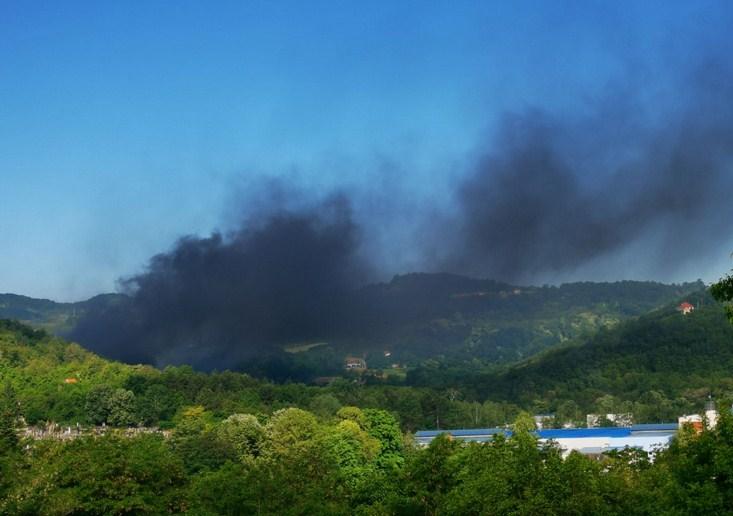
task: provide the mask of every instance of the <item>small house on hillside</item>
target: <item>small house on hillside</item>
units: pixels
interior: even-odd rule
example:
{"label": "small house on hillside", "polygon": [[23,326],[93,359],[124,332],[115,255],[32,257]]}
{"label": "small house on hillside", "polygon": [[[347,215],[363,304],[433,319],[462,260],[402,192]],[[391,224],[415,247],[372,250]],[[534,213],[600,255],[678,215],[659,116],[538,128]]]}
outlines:
{"label": "small house on hillside", "polygon": [[679,305],[678,304],[677,310],[681,312],[684,315],[686,315],[693,311],[695,308],[693,305],[688,302],[684,302]]}
{"label": "small house on hillside", "polygon": [[689,425],[694,431],[698,433],[702,432],[703,428],[703,418],[698,414],[692,414],[690,415],[683,415],[678,418],[678,424],[681,428],[684,425]]}
{"label": "small house on hillside", "polygon": [[360,370],[362,371],[367,369],[366,361],[362,358],[348,356],[345,360],[345,370]]}

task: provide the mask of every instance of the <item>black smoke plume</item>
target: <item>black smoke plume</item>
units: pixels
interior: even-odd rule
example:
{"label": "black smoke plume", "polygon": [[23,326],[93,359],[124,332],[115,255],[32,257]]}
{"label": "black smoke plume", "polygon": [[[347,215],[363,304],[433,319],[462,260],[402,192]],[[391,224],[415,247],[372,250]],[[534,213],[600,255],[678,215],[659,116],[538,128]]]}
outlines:
{"label": "black smoke plume", "polygon": [[[292,203],[288,191],[276,189],[251,205],[237,230],[204,238],[190,236],[181,239],[171,250],[152,258],[146,271],[121,282],[126,298],[111,306],[92,309],[77,326],[72,337],[107,356],[129,361],[159,364],[190,363],[200,368],[235,367],[243,360],[278,349],[284,344],[343,335],[356,339],[383,320],[399,325],[400,307],[385,305],[378,296],[358,290],[372,277],[374,257],[388,255],[381,246],[419,250],[423,270],[476,275],[503,281],[539,281],[558,273],[572,277],[574,271],[610,265],[616,279],[631,277],[639,266],[656,272],[655,280],[702,255],[725,254],[733,210],[733,74],[721,62],[708,62],[678,84],[665,109],[649,114],[626,88],[593,103],[582,114],[560,115],[539,108],[502,116],[493,145],[481,151],[447,194],[455,200],[454,211],[435,217],[435,202],[411,213],[409,223],[418,229],[412,237],[393,228],[402,196],[390,191],[365,195],[353,190],[318,201]],[[630,269],[614,266],[617,256],[631,248],[637,251]],[[392,270],[380,264],[379,277],[410,271]],[[430,307],[430,298],[418,301]]]}
{"label": "black smoke plume", "polygon": [[[492,152],[482,154],[456,191],[458,218],[450,220],[450,249],[440,267],[465,274],[484,275],[510,281],[537,281],[553,273],[568,273],[619,253],[643,238],[646,243],[635,264],[651,266],[662,277],[691,259],[695,260],[719,249],[729,240],[728,225],[733,216],[733,73],[720,63],[709,62],[681,84],[670,111],[646,118],[638,105],[619,93],[597,103],[583,115],[559,116],[537,109],[503,116]],[[615,274],[624,275],[618,266]]]}
{"label": "black smoke plume", "polygon": [[313,206],[292,210],[284,206],[248,219],[239,230],[227,235],[216,233],[206,238],[189,236],[179,240],[171,251],[152,257],[146,272],[123,280],[122,289],[130,297],[113,306],[94,310],[81,321],[71,336],[105,355],[124,360],[157,364],[188,363],[205,368],[229,366],[254,355],[266,353],[273,345],[321,338],[333,332],[345,319],[345,300],[350,291],[365,281],[369,273],[367,264],[359,255],[360,234],[352,218],[349,200],[342,196],[333,196]]}

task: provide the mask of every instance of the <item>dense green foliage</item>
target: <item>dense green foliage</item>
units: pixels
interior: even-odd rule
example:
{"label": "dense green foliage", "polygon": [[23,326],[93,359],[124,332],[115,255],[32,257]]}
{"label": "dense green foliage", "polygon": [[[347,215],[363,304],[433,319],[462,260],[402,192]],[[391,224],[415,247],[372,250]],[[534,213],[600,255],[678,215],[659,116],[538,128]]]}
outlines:
{"label": "dense green foliage", "polygon": [[201,405],[218,421],[238,413],[268,415],[282,408],[295,406],[312,411],[320,419],[330,419],[343,406],[383,409],[400,415],[402,427],[409,430],[433,426],[438,419],[446,426],[498,425],[512,420],[519,408],[502,403],[465,400],[442,391],[385,384],[361,384],[352,379],[338,379],[326,388],[293,383],[279,384],[253,378],[245,374],[232,372],[201,373],[184,366],[160,370],[146,366],[133,366],[105,360],[74,344],[14,322],[0,320],[0,376],[15,389],[22,415],[28,423],[36,425],[49,421],[71,426],[101,424],[116,426],[173,426],[178,413],[186,406]]}
{"label": "dense green foliage", "polygon": [[727,323],[723,309],[707,293],[701,292],[688,297],[699,308],[685,316],[673,305],[584,338],[578,339],[565,346],[551,350],[500,371],[471,371],[445,363],[435,365],[434,369],[418,368],[407,376],[413,385],[460,389],[466,396],[512,403],[540,413],[554,412],[564,421],[576,420],[590,412],[612,413],[632,412],[637,422],[673,421],[681,414],[697,410],[711,392],[717,397],[730,397],[733,393],[733,327]]}
{"label": "dense green foliage", "polygon": [[[683,430],[670,448],[651,459],[633,449],[596,460],[575,453],[564,459],[556,447],[538,444],[530,430],[533,421],[519,408],[556,413],[558,422],[581,419],[586,412],[633,411],[637,421],[667,421],[686,411],[697,410],[711,389],[719,399],[733,395],[733,333],[722,308],[703,292],[688,298],[699,308],[684,316],[672,306],[601,331],[500,371],[466,367],[460,360],[431,362],[410,372],[407,385],[342,378],[325,387],[291,383],[280,384],[233,372],[199,373],[188,367],[153,368],[109,362],[71,343],[11,321],[0,322],[0,514],[407,514],[692,514],[725,513],[733,503],[733,419],[724,411],[717,427],[698,435]],[[492,426],[516,420],[512,438],[496,437],[492,443],[464,445],[441,436],[425,449],[415,448],[408,432],[418,428]],[[151,429],[131,434],[120,428],[33,440],[19,432],[24,425],[47,422],[118,427],[157,426],[169,429],[164,433]]]}
{"label": "dense green foliage", "polygon": [[490,443],[465,445],[441,436],[424,449],[415,448],[400,435],[396,421],[384,412],[344,408],[333,418],[322,423],[311,413],[294,408],[284,409],[260,420],[244,414],[218,424],[202,407],[191,407],[182,412],[180,424],[168,439],[160,435],[125,437],[116,433],[67,441],[48,440],[29,442],[25,452],[1,455],[0,510],[1,514],[52,515],[81,514],[157,514],[184,513],[200,515],[287,514],[363,514],[382,515],[516,514],[579,515],[720,514],[728,512],[733,503],[733,419],[724,413],[717,427],[698,434],[684,430],[668,450],[657,453],[654,462],[643,452],[631,450],[610,454],[599,460],[573,453],[563,460],[559,450],[550,444],[540,445],[519,419],[511,437],[498,436]]}
{"label": "dense green foliage", "polygon": [[710,287],[710,291],[715,299],[725,304],[725,309],[732,324],[733,322],[733,274],[728,274]]}
{"label": "dense green foliage", "polygon": [[[89,402],[94,396],[94,391],[105,385],[121,387],[132,372],[150,369],[138,366],[130,366],[105,360],[85,350],[78,345],[47,335],[44,331],[36,330],[12,321],[0,321],[0,377],[16,390],[23,417],[29,422],[52,421],[67,423],[95,421],[94,412],[88,412]],[[77,383],[65,383],[66,379]]]}
{"label": "dense green foliage", "polygon": [[703,291],[686,297],[699,308],[687,316],[675,310],[676,304],[586,337],[577,338],[564,345],[503,370],[451,360],[429,361],[408,370],[407,385],[371,377],[360,383],[354,378],[337,379],[325,388],[294,383],[279,384],[232,372],[199,373],[186,366],[158,369],[106,361],[80,347],[16,323],[0,322],[0,373],[16,390],[24,418],[33,425],[47,420],[70,425],[106,424],[114,426],[173,426],[176,414],[185,406],[200,405],[218,421],[238,413],[268,415],[282,408],[293,406],[311,411],[322,421],[334,416],[342,406],[382,409],[398,415],[402,429],[496,426],[512,421],[520,409],[557,415],[556,423],[584,421],[586,413],[632,412],[637,422],[673,421],[681,414],[697,410],[711,391],[719,398],[733,395],[733,382],[728,371],[733,370],[733,328],[727,324],[722,308]]}

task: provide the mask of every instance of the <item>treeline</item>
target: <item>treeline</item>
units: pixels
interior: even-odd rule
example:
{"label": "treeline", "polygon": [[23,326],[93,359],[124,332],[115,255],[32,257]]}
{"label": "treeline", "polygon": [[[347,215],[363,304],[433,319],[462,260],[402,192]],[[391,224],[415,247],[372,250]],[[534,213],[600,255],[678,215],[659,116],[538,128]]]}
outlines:
{"label": "treeline", "polygon": [[389,385],[376,380],[362,384],[354,378],[341,378],[324,387],[294,383],[276,383],[233,372],[199,373],[186,366],[159,369],[107,361],[79,347],[14,322],[0,322],[0,375],[15,388],[24,420],[34,426],[50,421],[66,425],[155,426],[173,428],[177,414],[187,406],[200,405],[219,421],[239,412],[266,416],[284,407],[299,407],[326,421],[345,406],[380,409],[395,414],[403,430],[502,426],[513,421],[520,410],[556,414],[555,425],[571,422],[584,426],[587,413],[633,413],[636,423],[675,421],[680,414],[699,411],[711,390],[718,399],[733,394],[729,372],[733,366],[733,355],[730,349],[733,332],[719,306],[711,305],[685,317],[675,312],[660,312],[602,333],[588,342],[556,351],[501,373],[477,373],[459,364],[436,361],[408,374],[409,385]]}
{"label": "treeline", "polygon": [[570,421],[591,412],[610,413],[632,412],[637,422],[674,421],[682,413],[699,411],[706,398],[711,394],[718,399],[733,396],[733,346],[733,327],[728,323],[724,309],[707,294],[702,291],[689,299],[698,306],[691,314],[683,315],[671,306],[577,340],[514,365],[503,368],[468,368],[459,363],[432,361],[408,372],[407,383],[414,386],[429,387],[438,390],[452,388],[460,390],[468,398],[508,402],[538,413],[554,412],[562,421]]}
{"label": "treeline", "polygon": [[[43,425],[48,421],[70,426],[87,425],[174,427],[177,414],[187,406],[200,405],[219,422],[237,412],[266,416],[282,408],[297,407],[310,411],[323,421],[331,418],[344,406],[381,409],[394,414],[405,432],[428,428],[456,428],[501,426],[512,422],[522,408],[538,413],[557,412],[557,425],[570,420],[583,425],[588,408],[569,400],[553,405],[540,398],[524,404],[481,398],[469,388],[455,387],[418,387],[360,383],[354,378],[337,379],[325,387],[291,383],[279,384],[232,372],[202,373],[185,366],[171,367],[161,370],[145,366],[132,366],[104,360],[80,347],[12,322],[0,322],[0,375],[16,390],[20,414],[28,425]],[[657,392],[646,393],[633,408],[639,422],[673,420],[682,412],[699,409],[700,404],[691,399],[680,405],[671,405],[660,398]],[[606,413],[618,410],[617,398],[600,395],[590,407],[591,411]]]}
{"label": "treeline", "polygon": [[50,421],[65,425],[158,426],[169,428],[175,426],[176,415],[187,406],[200,405],[218,421],[237,413],[248,413],[266,416],[282,408],[297,407],[308,410],[323,420],[333,417],[344,406],[381,409],[396,415],[404,430],[440,427],[493,426],[512,422],[520,407],[506,403],[466,399],[457,391],[386,385],[365,385],[352,378],[338,379],[325,387],[292,383],[281,384],[253,378],[245,374],[232,372],[200,373],[187,366],[171,367],[161,370],[146,366],[133,366],[105,360],[78,346],[12,321],[0,321],[0,377],[15,390],[22,418],[28,425],[42,425]]}
{"label": "treeline", "polygon": [[395,415],[405,431],[439,426],[443,428],[498,426],[511,422],[521,409],[515,404],[490,401],[482,402],[462,399],[459,391],[441,390],[383,385],[363,385],[352,379],[337,379],[328,386],[319,387],[293,383],[279,384],[254,379],[244,374],[228,372],[201,374],[184,365],[152,372],[135,372],[115,383],[99,383],[86,388],[80,385],[53,385],[46,391],[20,387],[18,397],[24,420],[31,425],[41,425],[48,421],[66,425],[156,426],[166,429],[174,427],[177,413],[191,405],[202,405],[217,421],[237,412],[268,415],[282,408],[297,407],[308,410],[322,420],[332,418],[344,405],[383,409]]}
{"label": "treeline", "polygon": [[[427,358],[449,358],[470,362],[477,358],[489,363],[511,363],[569,339],[644,313],[704,288],[701,282],[668,285],[652,282],[625,281],[610,283],[572,283],[559,286],[525,287],[446,274],[409,274],[396,277],[388,283],[367,286],[351,293],[345,302],[351,307],[337,319],[330,333],[318,336],[329,345],[303,353],[285,353],[279,345],[267,346],[240,363],[228,362],[227,367],[278,380],[307,381],[320,376],[331,376],[341,372],[345,355],[366,353],[370,366],[388,367],[394,362],[413,365]],[[123,358],[125,348],[136,348],[140,342],[121,342],[121,350],[102,347],[97,333],[84,331],[86,324],[105,319],[106,315],[125,306],[129,300],[125,295],[106,294],[78,303],[58,303],[12,295],[0,295],[0,318],[20,319],[62,336],[70,336],[88,347]],[[247,335],[237,335],[241,330],[233,326],[221,336],[233,346],[247,346]],[[124,316],[115,334],[130,334],[129,327],[136,323],[130,314],[126,325]],[[197,367],[212,367],[223,362],[214,359],[201,361]],[[386,360],[383,353],[386,348],[392,352]],[[308,337],[294,335],[295,340]],[[219,341],[207,344],[216,347]]]}
{"label": "treeline", "polygon": [[733,503],[733,423],[729,414],[723,413],[717,428],[698,434],[685,429],[667,450],[658,453],[652,462],[646,453],[634,450],[612,453],[596,459],[573,453],[565,459],[552,444],[541,445],[532,433],[533,421],[526,413],[517,419],[511,438],[497,436],[491,443],[466,445],[441,436],[421,450],[402,434],[395,418],[385,411],[343,406],[334,417],[324,422],[309,412],[294,408],[281,409],[266,417],[237,413],[221,421],[198,405],[181,410],[170,438],[150,434],[127,439],[117,434],[64,441],[21,442],[8,428],[15,408],[6,392],[0,408],[0,513],[21,515],[174,514],[370,515],[513,514],[575,515],[721,514],[729,512]]}
{"label": "treeline", "polygon": [[512,363],[565,341],[615,324],[630,317],[641,315],[705,288],[701,281],[672,285],[653,282],[623,281],[608,283],[577,282],[559,286],[525,287],[446,274],[408,274],[395,277],[390,283],[367,286],[356,295],[359,319],[349,326],[351,332],[333,337],[335,349],[351,351],[357,349],[372,353],[367,360],[377,359],[386,346],[392,351],[391,361],[415,363],[428,358],[460,360],[467,364],[478,359],[487,363]]}

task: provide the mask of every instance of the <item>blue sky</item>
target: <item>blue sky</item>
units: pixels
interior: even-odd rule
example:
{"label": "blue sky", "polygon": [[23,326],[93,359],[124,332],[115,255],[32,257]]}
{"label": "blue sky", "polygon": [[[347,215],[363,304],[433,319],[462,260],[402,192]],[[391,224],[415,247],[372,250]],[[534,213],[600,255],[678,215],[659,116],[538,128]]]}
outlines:
{"label": "blue sky", "polygon": [[[712,35],[723,34],[730,19],[725,2],[423,2],[3,2],[0,9],[0,232],[4,246],[0,258],[0,291],[71,301],[114,289],[116,278],[138,271],[152,254],[167,249],[179,235],[226,229],[239,192],[260,176],[292,178],[311,189],[369,184],[383,161],[394,161],[409,195],[441,203],[454,171],[492,133],[496,119],[504,112],[538,105],[551,110],[575,110],[615,78],[640,70],[658,77]],[[729,265],[724,257],[711,259],[699,275],[711,279]]]}

